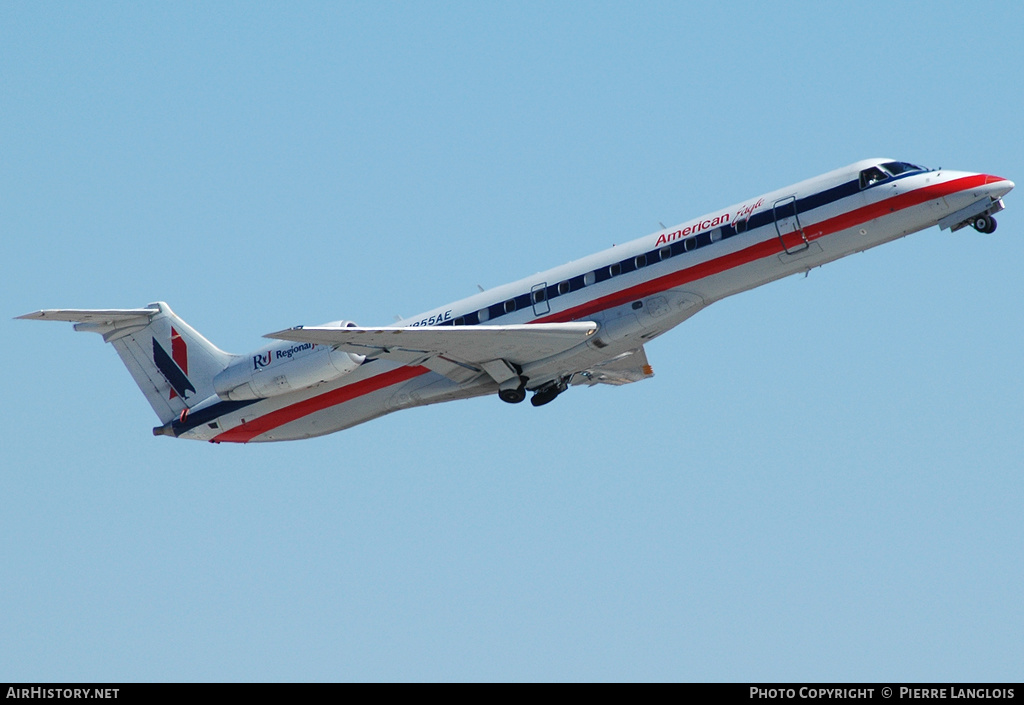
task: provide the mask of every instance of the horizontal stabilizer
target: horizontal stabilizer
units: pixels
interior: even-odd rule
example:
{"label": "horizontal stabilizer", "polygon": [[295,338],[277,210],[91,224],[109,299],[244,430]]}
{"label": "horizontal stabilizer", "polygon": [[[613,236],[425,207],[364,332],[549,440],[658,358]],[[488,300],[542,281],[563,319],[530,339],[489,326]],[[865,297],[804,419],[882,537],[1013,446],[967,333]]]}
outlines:
{"label": "horizontal stabilizer", "polygon": [[76,323],[85,323],[110,324],[121,323],[135,319],[142,318],[147,319],[159,312],[159,309],[151,308],[142,308],[140,309],[50,309],[37,311],[17,317],[18,319],[37,320],[51,320]]}
{"label": "horizontal stabilizer", "polygon": [[213,377],[239,358],[218,349],[173,312],[165,302],[155,302],[144,308],[118,309],[47,309],[23,315],[17,318],[31,320],[49,320],[73,323],[76,331],[97,333],[113,346],[161,421],[165,425],[185,412],[214,396]]}

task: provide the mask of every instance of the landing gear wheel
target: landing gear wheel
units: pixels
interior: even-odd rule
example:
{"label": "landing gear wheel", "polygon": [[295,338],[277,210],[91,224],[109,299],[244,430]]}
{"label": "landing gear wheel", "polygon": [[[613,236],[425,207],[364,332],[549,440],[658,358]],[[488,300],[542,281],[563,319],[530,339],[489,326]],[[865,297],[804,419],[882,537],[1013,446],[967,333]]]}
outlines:
{"label": "landing gear wheel", "polygon": [[519,388],[500,390],[498,394],[499,398],[506,403],[515,404],[524,401],[526,394],[525,389],[521,387]]}
{"label": "landing gear wheel", "polygon": [[535,407],[540,407],[554,400],[559,395],[560,391],[556,388],[552,388],[547,390],[536,392],[532,398],[531,396],[531,404]]}
{"label": "landing gear wheel", "polygon": [[567,389],[568,383],[567,378],[563,378],[544,385],[536,390],[531,400],[531,404],[535,407],[539,407],[551,402],[559,395]]}
{"label": "landing gear wheel", "polygon": [[503,401],[507,403],[514,404],[520,403],[526,399],[525,380],[521,378],[505,381],[499,388],[498,396]]}
{"label": "landing gear wheel", "polygon": [[979,232],[989,234],[996,230],[997,224],[993,217],[983,214],[972,219],[971,224],[972,227]]}

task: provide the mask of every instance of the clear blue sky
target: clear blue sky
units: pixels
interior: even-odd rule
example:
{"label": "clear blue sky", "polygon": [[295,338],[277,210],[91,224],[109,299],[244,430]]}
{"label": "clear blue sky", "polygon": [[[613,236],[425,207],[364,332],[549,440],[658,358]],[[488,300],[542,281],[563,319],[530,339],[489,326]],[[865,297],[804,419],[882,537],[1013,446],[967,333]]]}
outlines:
{"label": "clear blue sky", "polygon": [[40,307],[133,307],[162,299],[223,349],[245,353],[270,330],[343,318],[379,325],[532,273],[858,159],[880,156],[1024,179],[1021,3],[641,3],[300,3],[5,3],[0,6],[0,334],[6,359],[0,481],[0,681],[537,679],[714,680],[1019,680],[1024,661],[1022,284],[1024,193],[1010,193],[997,234],[926,232],[718,303],[647,347],[656,378],[622,388],[575,389],[541,410],[488,398],[401,412],[339,434],[299,443],[220,447],[151,436],[156,419],[110,347],[65,325],[10,320]]}

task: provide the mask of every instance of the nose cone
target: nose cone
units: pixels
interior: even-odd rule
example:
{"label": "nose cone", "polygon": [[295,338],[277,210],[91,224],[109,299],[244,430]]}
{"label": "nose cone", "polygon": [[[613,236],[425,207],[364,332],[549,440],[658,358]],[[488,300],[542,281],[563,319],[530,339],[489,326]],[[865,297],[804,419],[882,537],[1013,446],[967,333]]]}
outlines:
{"label": "nose cone", "polygon": [[993,198],[1000,198],[1014,188],[1015,184],[1011,181],[1002,177],[990,175],[986,175],[986,189]]}

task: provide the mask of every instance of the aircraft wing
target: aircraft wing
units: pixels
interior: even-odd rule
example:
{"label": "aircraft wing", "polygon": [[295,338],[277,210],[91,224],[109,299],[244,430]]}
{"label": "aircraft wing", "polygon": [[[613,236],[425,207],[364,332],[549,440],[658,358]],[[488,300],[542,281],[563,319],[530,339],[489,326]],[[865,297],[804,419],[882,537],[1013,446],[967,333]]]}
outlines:
{"label": "aircraft wing", "polygon": [[409,365],[421,365],[459,382],[468,381],[485,370],[492,374],[494,368],[487,363],[504,360],[509,363],[523,365],[550,357],[581,344],[598,329],[598,324],[591,322],[490,326],[435,326],[367,328],[355,327],[297,327],[269,334],[265,337],[284,340],[330,345],[349,352]]}

